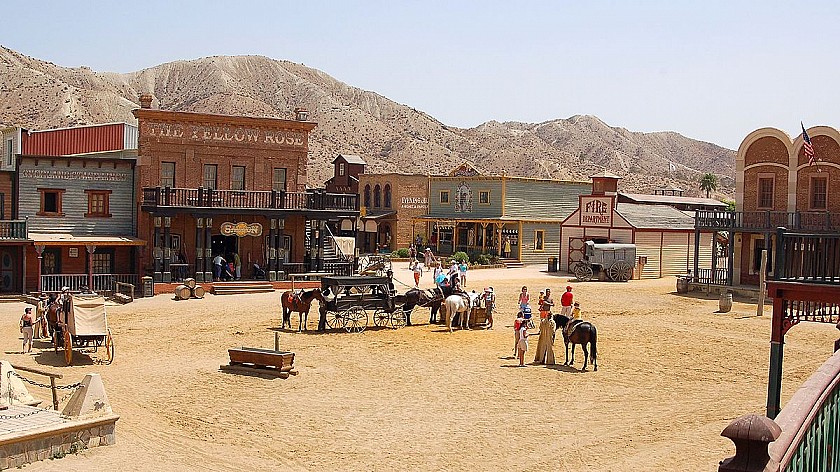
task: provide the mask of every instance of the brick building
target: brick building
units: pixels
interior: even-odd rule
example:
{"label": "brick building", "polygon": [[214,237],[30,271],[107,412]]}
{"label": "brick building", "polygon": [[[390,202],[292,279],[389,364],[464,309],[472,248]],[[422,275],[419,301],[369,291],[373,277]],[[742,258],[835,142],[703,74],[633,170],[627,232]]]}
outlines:
{"label": "brick building", "polygon": [[840,187],[840,132],[832,127],[818,126],[808,130],[816,156],[816,163],[810,163],[803,148],[803,138],[801,134],[792,140],[786,132],[773,128],[761,128],[747,135],[738,149],[736,160],[736,212],[698,211],[696,229],[711,229],[732,234],[733,244],[720,250],[731,262],[723,268],[712,267],[713,280],[736,285],[754,285],[758,283],[762,250],[768,249],[768,271],[772,276],[775,263],[775,233],[777,227],[785,227],[792,231],[840,233],[840,192],[832,190]]}
{"label": "brick building", "polygon": [[390,252],[400,248],[407,248],[418,235],[424,242],[427,238],[426,224],[416,224],[415,217],[425,214],[428,210],[428,194],[429,176],[418,174],[386,173],[382,174],[360,174],[359,179],[359,192],[365,212],[358,226],[357,245],[363,253],[368,253],[383,250]]}
{"label": "brick building", "polygon": [[139,122],[139,163],[137,167],[139,195],[138,234],[152,243],[141,259],[144,269],[158,280],[166,282],[183,275],[194,275],[200,281],[210,281],[213,277],[212,259],[218,254],[228,259],[236,253],[241,258],[243,279],[254,275],[253,264],[267,269],[271,280],[285,273],[317,268],[322,258],[323,225],[328,219],[358,216],[358,198],[354,195],[328,193],[322,190],[308,191],[305,184],[309,133],[317,124],[307,121],[306,110],[296,109],[296,120],[179,112],[151,109],[151,96],[143,96],[140,109],[133,111]]}

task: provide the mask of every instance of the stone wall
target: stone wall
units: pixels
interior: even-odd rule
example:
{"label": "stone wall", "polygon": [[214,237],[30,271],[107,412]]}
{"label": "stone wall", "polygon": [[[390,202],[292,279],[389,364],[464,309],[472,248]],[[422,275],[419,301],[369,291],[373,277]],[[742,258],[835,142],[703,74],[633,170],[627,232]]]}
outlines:
{"label": "stone wall", "polygon": [[17,468],[29,463],[56,458],[60,458],[65,455],[75,453],[88,448],[111,445],[115,444],[115,423],[118,417],[116,414],[111,417],[103,419],[98,418],[94,421],[84,422],[62,430],[48,432],[41,434],[30,434],[15,442],[7,441],[0,442],[0,470]]}

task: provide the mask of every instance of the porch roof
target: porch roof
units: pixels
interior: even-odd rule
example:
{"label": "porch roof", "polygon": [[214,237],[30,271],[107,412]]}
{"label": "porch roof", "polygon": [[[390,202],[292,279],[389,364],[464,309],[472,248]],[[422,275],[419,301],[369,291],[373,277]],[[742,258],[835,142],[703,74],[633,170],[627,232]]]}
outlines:
{"label": "porch roof", "polygon": [[411,219],[433,221],[458,222],[477,222],[481,223],[485,222],[490,223],[496,222],[501,223],[534,222],[557,223],[561,223],[565,220],[562,218],[527,218],[506,216],[496,217],[477,217],[465,215],[464,217],[454,217],[450,215],[435,215],[427,214],[413,217]]}
{"label": "porch roof", "polygon": [[142,246],[146,245],[146,241],[130,236],[106,235],[74,235],[67,233],[34,233],[30,232],[28,236],[36,245],[52,246],[75,245],[92,245],[115,246]]}

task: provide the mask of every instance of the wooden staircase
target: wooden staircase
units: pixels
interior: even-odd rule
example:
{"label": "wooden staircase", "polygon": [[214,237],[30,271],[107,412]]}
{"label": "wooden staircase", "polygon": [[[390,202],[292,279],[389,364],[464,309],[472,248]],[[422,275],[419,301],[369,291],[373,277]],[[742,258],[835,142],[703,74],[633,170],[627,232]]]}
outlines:
{"label": "wooden staircase", "polygon": [[503,264],[504,264],[506,268],[520,268],[525,267],[523,263],[517,259],[511,258],[500,258],[499,261]]}
{"label": "wooden staircase", "polygon": [[228,295],[241,294],[262,293],[266,293],[275,291],[271,283],[262,281],[237,281],[233,282],[214,282],[212,285],[212,293],[215,295]]}

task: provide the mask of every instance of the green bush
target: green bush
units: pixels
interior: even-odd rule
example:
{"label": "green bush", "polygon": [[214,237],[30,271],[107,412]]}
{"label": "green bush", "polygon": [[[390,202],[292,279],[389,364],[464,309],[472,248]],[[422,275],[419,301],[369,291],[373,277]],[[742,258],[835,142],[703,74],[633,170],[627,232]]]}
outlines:
{"label": "green bush", "polygon": [[490,262],[488,255],[484,254],[480,254],[476,256],[475,261],[477,264],[482,265],[488,265]]}
{"label": "green bush", "polygon": [[453,255],[453,259],[455,259],[459,264],[463,262],[469,262],[469,257],[465,252],[459,251]]}
{"label": "green bush", "polygon": [[400,248],[392,253],[392,257],[403,258],[408,258],[410,253],[408,248]]}

